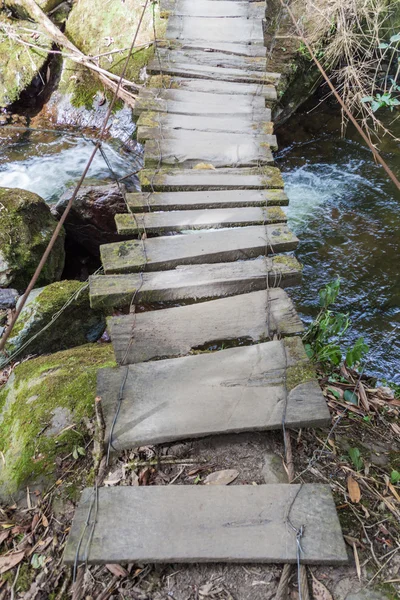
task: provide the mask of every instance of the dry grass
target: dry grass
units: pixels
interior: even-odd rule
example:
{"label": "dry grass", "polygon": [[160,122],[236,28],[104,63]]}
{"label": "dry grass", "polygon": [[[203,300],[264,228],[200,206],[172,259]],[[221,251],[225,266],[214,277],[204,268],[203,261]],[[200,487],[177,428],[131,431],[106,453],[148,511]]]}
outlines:
{"label": "dry grass", "polygon": [[[396,82],[399,72],[395,72],[394,66],[397,62],[398,53],[395,48],[380,48],[380,44],[398,31],[390,31],[390,19],[392,12],[387,0],[333,0],[322,3],[316,0],[307,0],[305,4],[301,1],[302,11],[297,5],[297,12],[302,15],[299,20],[305,36],[316,51],[321,61],[333,80],[337,89],[348,107],[361,124],[374,143],[384,134],[391,134],[371,107],[371,103],[362,100],[367,97],[376,97],[377,93],[393,92],[392,76]],[[343,114],[343,128],[348,124]]]}

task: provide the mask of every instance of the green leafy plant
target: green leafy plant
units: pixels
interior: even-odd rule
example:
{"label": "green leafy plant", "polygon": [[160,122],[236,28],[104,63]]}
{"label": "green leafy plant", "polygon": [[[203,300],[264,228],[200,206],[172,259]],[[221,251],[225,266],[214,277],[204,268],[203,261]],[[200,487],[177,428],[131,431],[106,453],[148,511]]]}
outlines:
{"label": "green leafy plant", "polygon": [[353,465],[357,471],[360,471],[363,466],[363,460],[361,456],[360,450],[356,447],[349,449],[348,454],[350,458]]}
{"label": "green leafy plant", "polygon": [[[317,317],[310,325],[303,338],[307,355],[312,359],[326,366],[329,365],[337,367],[341,364],[343,355],[340,343],[341,339],[351,325],[351,321],[347,313],[336,312],[330,309],[331,305],[334,304],[340,291],[340,279],[336,278],[319,291],[319,303],[321,308]],[[361,336],[351,348],[347,349],[345,361],[348,367],[352,367],[359,363],[362,358],[368,350],[368,346],[365,344],[364,340]]]}
{"label": "green leafy plant", "polygon": [[72,451],[72,455],[75,460],[76,460],[81,456],[85,456],[86,454],[85,448],[75,445]]}
{"label": "green leafy plant", "polygon": [[400,483],[400,472],[399,472],[396,470],[392,470],[390,479],[392,484],[397,484],[399,481]]}

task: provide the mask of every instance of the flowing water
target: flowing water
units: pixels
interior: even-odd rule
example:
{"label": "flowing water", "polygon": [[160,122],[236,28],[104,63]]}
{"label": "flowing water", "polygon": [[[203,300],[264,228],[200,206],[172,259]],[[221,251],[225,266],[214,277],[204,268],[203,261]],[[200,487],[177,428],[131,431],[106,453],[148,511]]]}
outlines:
{"label": "flowing water", "polygon": [[[305,321],[309,321],[318,313],[318,290],[337,275],[342,279],[341,292],[337,305],[339,310],[350,313],[353,324],[344,341],[350,344],[359,336],[364,336],[370,348],[367,371],[379,377],[400,383],[400,194],[379,166],[375,164],[369,151],[350,132],[350,139],[341,139],[337,125],[333,127],[326,115],[319,119],[311,113],[301,115],[284,128],[278,138],[282,149],[278,156],[278,166],[282,169],[290,205],[288,209],[289,225],[301,240],[296,255],[304,266],[303,287],[290,290],[298,310]],[[399,177],[400,149],[394,141],[386,145],[385,158]],[[313,127],[301,128],[299,124],[313,122]]]}
{"label": "flowing water", "polygon": [[[278,155],[278,165],[282,169],[290,202],[288,213],[290,225],[301,240],[297,255],[304,266],[303,286],[290,292],[304,321],[310,321],[318,312],[318,290],[338,274],[342,280],[342,289],[337,308],[351,314],[353,326],[346,339],[349,344],[359,336],[364,336],[371,349],[368,370],[380,377],[400,382],[400,195],[388,180],[381,168],[374,164],[370,154],[356,139],[340,139],[337,118],[331,119],[320,111],[309,115],[299,115],[277,133],[281,149]],[[3,128],[0,132],[0,186],[19,187],[36,192],[50,203],[56,201],[64,190],[78,181],[93,147],[92,140],[69,134],[40,133],[10,134]],[[127,175],[137,168],[135,153],[121,153],[121,145],[111,140],[104,148],[113,170],[119,176]],[[112,178],[102,155],[98,152],[88,176],[99,180]],[[395,170],[400,160],[399,148],[393,143],[388,145],[385,156]]]}

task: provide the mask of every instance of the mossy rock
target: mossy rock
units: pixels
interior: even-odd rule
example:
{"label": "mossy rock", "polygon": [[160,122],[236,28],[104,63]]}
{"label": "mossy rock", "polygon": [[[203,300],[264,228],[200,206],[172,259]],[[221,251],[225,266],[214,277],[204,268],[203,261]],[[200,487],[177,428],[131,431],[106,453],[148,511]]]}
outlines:
{"label": "mossy rock", "polygon": [[57,476],[57,463],[72,452],[75,446],[83,447],[88,431],[84,421],[93,417],[96,392],[96,375],[98,368],[115,366],[113,351],[111,344],[87,344],[87,345],[27,361],[16,367],[7,384],[0,389],[0,450],[5,460],[0,460],[0,502],[9,502],[26,494],[26,487],[45,487],[53,482]]}
{"label": "mossy rock", "polygon": [[[48,52],[51,48],[51,40],[41,32],[37,25],[29,21],[8,19],[0,13],[0,107],[7,107],[18,99],[22,91],[30,85],[44,65],[48,56]],[[37,47],[28,47],[12,38],[10,34],[17,35],[28,43]],[[37,30],[37,37],[32,37],[32,30]]]}
{"label": "mossy rock", "polygon": [[[103,0],[80,0],[75,3],[67,20],[65,34],[83,53],[94,56],[121,49],[121,51],[107,56],[99,57],[99,66],[117,75],[121,75],[133,37],[139,22],[143,7],[143,0],[109,0],[105,11]],[[93,107],[93,102],[98,91],[104,91],[104,87],[94,75],[69,60],[65,60],[59,87],[59,92],[70,94],[72,104],[76,107],[84,106],[89,109]],[[146,65],[153,56],[154,50],[153,46],[145,47],[153,42],[154,38],[153,16],[153,3],[149,2],[136,41],[137,48],[131,56],[125,76],[129,81],[138,82],[141,69]],[[159,19],[159,7],[155,4],[154,13],[156,20],[155,24],[158,37],[162,37],[166,22]]]}
{"label": "mossy rock", "polygon": [[[44,252],[57,224],[48,206],[42,198],[36,194],[20,189],[0,188],[0,287],[12,286],[20,290],[24,290],[28,284]],[[45,285],[60,279],[64,266],[65,257],[64,242],[65,235],[63,229],[53,248],[38,280],[38,285]]]}
{"label": "mossy rock", "polygon": [[[8,8],[12,10],[12,12],[20,17],[26,17],[28,16],[24,8],[21,0],[3,0],[4,5]],[[55,8],[63,2],[63,0],[35,0],[37,5],[41,8],[43,12],[47,13]]]}
{"label": "mossy rock", "polygon": [[[88,288],[87,284],[76,281],[60,281],[45,287],[33,290],[21,314],[6,345],[6,351],[10,355],[18,351],[18,358],[33,354],[42,354],[66,349],[97,341],[101,336],[106,326],[103,314],[90,308]],[[0,356],[0,367],[7,359]],[[28,342],[34,335],[38,336]],[[60,312],[58,318],[53,318]]]}

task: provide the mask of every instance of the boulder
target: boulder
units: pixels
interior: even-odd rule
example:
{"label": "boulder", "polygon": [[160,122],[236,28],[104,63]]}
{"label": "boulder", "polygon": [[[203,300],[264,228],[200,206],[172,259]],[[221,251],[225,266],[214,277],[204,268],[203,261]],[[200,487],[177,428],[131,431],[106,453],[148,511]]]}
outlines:
{"label": "boulder", "polygon": [[[105,11],[104,0],[80,0],[75,2],[66,22],[65,34],[85,54],[95,56],[105,54],[98,59],[99,66],[118,75],[122,73],[133,35],[138,25],[143,8],[143,0],[108,0]],[[131,55],[125,78],[131,81],[140,81],[141,71],[155,52],[151,44],[154,40],[153,13],[156,18],[156,27],[158,38],[162,39],[167,20],[159,20],[159,7],[158,3],[149,2],[137,36],[136,43],[140,50]],[[70,95],[74,107],[84,106],[89,109],[93,107],[93,103],[99,90],[104,92],[104,86],[86,69],[66,60],[63,67],[59,89],[61,93]],[[122,51],[111,55],[105,53],[118,49]]]}
{"label": "boulder", "polygon": [[[61,465],[61,460],[71,454],[75,449],[84,447],[88,437],[88,425],[94,413],[94,403],[96,392],[96,372],[101,367],[115,366],[111,344],[87,344],[87,345],[27,361],[17,366],[6,384],[0,390],[0,451],[3,458],[0,462],[0,502],[8,503],[26,496],[26,485],[33,491],[38,487],[43,488],[57,480],[57,467]],[[65,471],[65,460],[62,465]]]}
{"label": "boulder", "polygon": [[[0,14],[0,107],[7,107],[18,99],[22,91],[38,79],[42,88],[43,83],[39,73],[45,65],[51,45],[49,37],[43,34],[35,23],[28,21],[10,19]],[[25,46],[15,38],[16,35],[35,47]],[[36,34],[32,35],[32,30],[37,30]]]}
{"label": "boulder", "polygon": [[[106,325],[103,312],[91,310],[89,302],[88,284],[77,281],[60,281],[42,288],[34,289],[29,296],[25,305],[6,345],[6,351],[10,357],[18,351],[18,360],[27,355],[48,353],[66,349],[97,341],[103,333]],[[6,357],[0,355],[0,366],[6,362]]]}
{"label": "boulder", "polygon": [[[11,9],[14,14],[21,17],[26,17],[27,14],[23,6],[23,2],[20,0],[3,0],[4,5],[8,8]],[[37,5],[46,13],[51,11],[61,4],[62,4],[64,0],[35,0]]]}
{"label": "boulder", "polygon": [[[68,237],[82,246],[95,256],[99,256],[99,245],[121,240],[125,238],[116,233],[115,214],[127,212],[126,204],[116,183],[107,185],[82,186],[76,198],[65,223],[65,227]],[[72,194],[72,190],[68,190],[52,208],[51,211],[55,218],[60,218]]]}
{"label": "boulder", "polygon": [[[42,198],[36,194],[20,189],[0,188],[0,287],[7,287],[12,286],[20,290],[24,290],[28,284],[56,227],[56,221],[52,215],[48,206]],[[39,278],[38,285],[45,285],[60,279],[64,266],[65,257],[64,242],[64,230],[59,235]]]}

